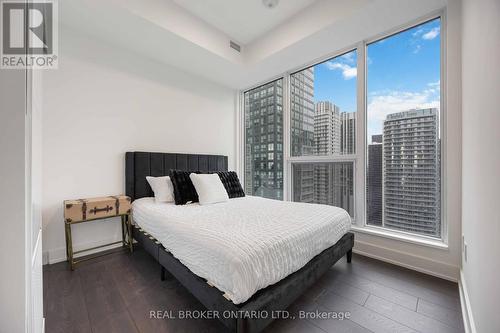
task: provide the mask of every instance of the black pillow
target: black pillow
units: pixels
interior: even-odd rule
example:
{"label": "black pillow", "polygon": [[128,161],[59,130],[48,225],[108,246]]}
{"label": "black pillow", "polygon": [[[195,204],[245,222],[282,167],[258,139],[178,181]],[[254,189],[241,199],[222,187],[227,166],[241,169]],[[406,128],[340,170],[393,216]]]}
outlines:
{"label": "black pillow", "polygon": [[223,171],[217,173],[219,176],[228,194],[229,198],[231,198],[244,197],[245,195],[244,191],[241,185],[236,172],[232,171]]}
{"label": "black pillow", "polygon": [[174,200],[176,205],[182,205],[186,204],[190,202],[197,202],[199,201],[197,192],[189,176],[192,172],[177,170],[170,170],[169,176],[172,182],[174,190]]}

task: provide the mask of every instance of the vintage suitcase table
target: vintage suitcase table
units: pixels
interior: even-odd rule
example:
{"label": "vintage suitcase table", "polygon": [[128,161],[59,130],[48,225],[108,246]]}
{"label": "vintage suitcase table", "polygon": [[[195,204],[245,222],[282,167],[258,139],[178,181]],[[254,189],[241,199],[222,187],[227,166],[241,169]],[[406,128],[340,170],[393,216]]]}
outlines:
{"label": "vintage suitcase table", "polygon": [[[76,264],[82,261],[94,258],[104,254],[99,254],[78,259],[73,255],[120,243],[131,251],[133,251],[131,222],[131,199],[127,196],[121,195],[114,196],[69,200],[64,200],[64,216],[66,243],[66,249],[67,259],[70,265],[71,270],[74,270]],[[71,225],[81,223],[89,222],[106,219],[114,217],[121,217],[122,239],[123,240],[102,245],[77,251],[73,251],[72,236]]]}

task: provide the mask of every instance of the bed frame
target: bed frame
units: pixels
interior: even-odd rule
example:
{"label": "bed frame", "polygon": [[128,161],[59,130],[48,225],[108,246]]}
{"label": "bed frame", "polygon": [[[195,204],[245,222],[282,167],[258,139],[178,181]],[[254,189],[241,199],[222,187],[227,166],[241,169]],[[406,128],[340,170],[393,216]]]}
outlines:
{"label": "bed frame", "polygon": [[[299,270],[273,285],[259,291],[244,303],[236,305],[229,300],[226,295],[192,272],[163,247],[160,242],[143,230],[134,225],[133,229],[133,238],[151,255],[161,264],[161,279],[165,280],[166,271],[173,276],[199,300],[208,310],[217,311],[220,315],[221,322],[231,330],[240,333],[258,333],[274,320],[272,313],[285,310],[323,275],[329,268],[346,254],[347,262],[351,262],[354,239],[353,233],[346,233],[338,242],[315,257]],[[133,200],[154,195],[146,180],[146,176],[161,176],[168,175],[170,169],[206,172],[227,171],[228,163],[227,156],[165,153],[137,152],[127,152],[125,169],[126,179],[126,193]],[[258,318],[248,318],[251,311],[261,311],[269,315]]]}

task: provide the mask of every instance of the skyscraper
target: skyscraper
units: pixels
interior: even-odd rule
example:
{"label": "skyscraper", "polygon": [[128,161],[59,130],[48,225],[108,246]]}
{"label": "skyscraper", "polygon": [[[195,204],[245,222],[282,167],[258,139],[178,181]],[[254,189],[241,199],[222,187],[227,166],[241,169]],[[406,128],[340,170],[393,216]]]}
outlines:
{"label": "skyscraper", "polygon": [[315,152],[316,155],[323,155],[340,154],[340,116],[339,107],[329,101],[321,101],[316,103],[316,110],[314,118],[314,130]]}
{"label": "skyscraper", "polygon": [[372,143],[368,145],[367,174],[367,223],[374,225],[382,225],[382,165],[383,167],[382,158],[382,135],[372,135]]}
{"label": "skyscraper", "polygon": [[[316,111],[314,121],[315,154],[321,156],[339,154],[340,150],[340,115],[338,106],[329,101],[321,101],[316,103]],[[340,195],[335,195],[335,191],[332,187],[335,175],[335,168],[330,164],[325,163],[314,165],[314,203],[334,205],[336,197]]]}
{"label": "skyscraper", "polygon": [[291,102],[290,106],[291,116],[291,155],[295,156],[314,155],[314,133],[315,129],[314,125],[315,117],[314,92],[314,66],[296,73],[290,76]]}
{"label": "skyscraper", "polygon": [[440,212],[440,158],[439,121],[437,108],[405,111],[388,115],[384,123],[383,146],[383,159],[384,171],[383,184],[384,218],[383,225],[390,228],[439,237],[441,225]]}
{"label": "skyscraper", "polygon": [[[315,147],[315,127],[314,123],[315,119],[314,98],[314,66],[296,73],[290,76],[291,102],[290,106],[291,114],[291,156],[298,156],[313,155]],[[312,165],[306,164],[296,171],[293,176],[293,183],[294,188],[299,190],[294,191],[294,201],[309,202],[314,202],[314,171]]]}
{"label": "skyscraper", "polygon": [[[353,187],[354,169],[353,164],[349,163],[337,163],[337,173],[334,178],[334,182],[333,186],[336,190],[335,205],[346,209],[352,217],[354,214],[354,185]],[[340,112],[340,154],[344,155],[356,153],[356,112]]]}
{"label": "skyscraper", "polygon": [[340,150],[341,154],[355,154],[356,136],[356,112],[342,112],[340,115]]}
{"label": "skyscraper", "polygon": [[283,199],[283,112],[283,97],[282,80],[280,79],[264,85],[245,93],[244,101],[245,105],[246,140],[245,183],[245,189],[247,193],[268,198],[279,199]]}

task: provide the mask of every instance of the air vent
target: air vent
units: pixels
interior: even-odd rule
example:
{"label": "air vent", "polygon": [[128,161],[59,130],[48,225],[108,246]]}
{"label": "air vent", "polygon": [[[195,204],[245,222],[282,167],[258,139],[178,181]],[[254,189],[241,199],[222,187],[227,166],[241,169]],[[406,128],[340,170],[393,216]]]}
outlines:
{"label": "air vent", "polygon": [[241,48],[240,45],[232,41],[230,41],[230,47],[239,52],[241,52]]}

